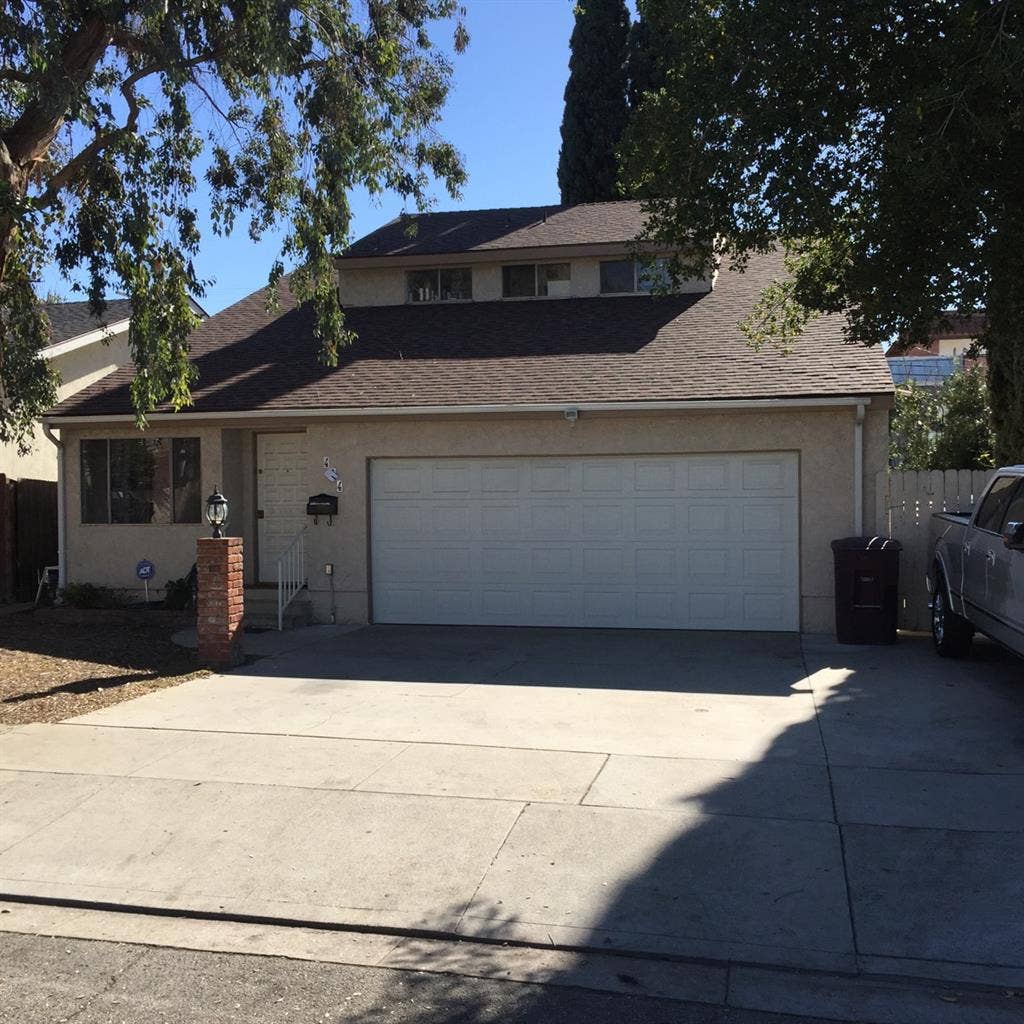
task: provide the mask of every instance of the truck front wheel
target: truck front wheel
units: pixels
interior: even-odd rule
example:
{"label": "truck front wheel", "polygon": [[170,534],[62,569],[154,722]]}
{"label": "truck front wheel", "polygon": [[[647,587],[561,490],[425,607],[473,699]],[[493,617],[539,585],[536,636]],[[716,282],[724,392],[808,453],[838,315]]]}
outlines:
{"label": "truck front wheel", "polygon": [[955,613],[950,608],[945,580],[941,574],[937,574],[932,605],[932,633],[935,649],[941,657],[960,658],[967,655],[971,646],[974,629],[968,621]]}

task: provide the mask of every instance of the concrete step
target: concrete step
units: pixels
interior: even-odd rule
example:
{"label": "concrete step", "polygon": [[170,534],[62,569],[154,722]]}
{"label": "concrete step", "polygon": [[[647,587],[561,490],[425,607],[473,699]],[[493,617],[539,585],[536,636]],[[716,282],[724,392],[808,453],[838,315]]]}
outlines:
{"label": "concrete step", "polygon": [[[245,627],[260,629],[277,629],[277,592],[276,588],[247,588],[244,595],[245,607],[243,623]],[[283,618],[284,628],[289,629],[310,625],[312,621],[312,606],[308,591],[302,590],[293,599],[285,610]]]}

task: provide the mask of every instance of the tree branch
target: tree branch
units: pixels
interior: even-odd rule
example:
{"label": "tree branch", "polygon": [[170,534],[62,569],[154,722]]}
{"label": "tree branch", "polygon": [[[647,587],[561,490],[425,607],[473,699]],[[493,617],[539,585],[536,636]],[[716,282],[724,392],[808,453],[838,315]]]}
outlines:
{"label": "tree branch", "polygon": [[25,84],[29,84],[33,82],[34,78],[30,73],[22,71],[18,69],[9,67],[2,67],[0,70],[0,80],[14,81]]}
{"label": "tree branch", "polygon": [[137,82],[161,69],[153,67],[141,69],[130,76],[121,84],[120,89],[128,106],[129,113],[124,126],[97,134],[91,142],[50,178],[45,191],[36,201],[34,205],[39,209],[43,209],[51,205],[58,199],[60,191],[72,183],[87,166],[101,153],[112,144],[135,130],[140,112],[140,107],[134,89]]}
{"label": "tree branch", "polygon": [[150,65],[135,72],[123,81],[120,87],[129,111],[124,126],[97,134],[91,142],[50,178],[45,190],[35,203],[36,208],[44,209],[52,205],[59,197],[60,192],[71,184],[103,151],[123,137],[134,132],[139,118],[140,108],[135,92],[135,85],[144,78],[176,66],[187,69],[212,60],[223,53],[223,49],[216,49],[179,63]]}

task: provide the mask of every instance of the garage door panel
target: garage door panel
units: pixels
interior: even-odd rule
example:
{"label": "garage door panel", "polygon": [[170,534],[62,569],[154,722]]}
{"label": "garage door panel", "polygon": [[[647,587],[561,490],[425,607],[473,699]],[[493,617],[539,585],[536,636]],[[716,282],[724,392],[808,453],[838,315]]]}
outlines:
{"label": "garage door panel", "polygon": [[762,456],[595,457],[574,459],[406,460],[374,462],[371,473],[373,605],[376,622],[792,630],[798,627],[796,456]]}

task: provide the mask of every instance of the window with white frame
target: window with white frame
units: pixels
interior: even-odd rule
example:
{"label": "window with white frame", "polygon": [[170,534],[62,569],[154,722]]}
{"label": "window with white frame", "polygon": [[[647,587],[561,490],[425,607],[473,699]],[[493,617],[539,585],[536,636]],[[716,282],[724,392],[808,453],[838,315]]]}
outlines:
{"label": "window with white frame", "polygon": [[635,260],[623,259],[600,262],[600,293],[605,294],[625,294],[648,293],[658,290],[671,288],[672,282],[668,267],[668,262],[664,257],[651,260]]}
{"label": "window with white frame", "polygon": [[566,262],[545,264],[520,264],[506,265],[502,267],[503,298],[532,297],[568,297],[570,293],[571,275],[571,265]]}
{"label": "window with white frame", "polygon": [[80,444],[81,522],[87,524],[200,523],[202,518],[199,438],[164,438],[83,439]]}
{"label": "window with white frame", "polygon": [[409,271],[407,275],[407,296],[409,302],[437,302],[470,300],[472,296],[472,270],[467,267],[454,267],[452,268],[434,268]]}

